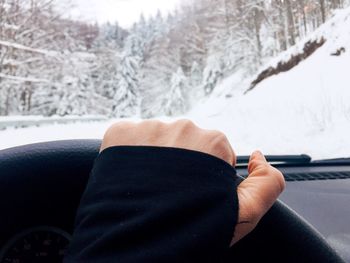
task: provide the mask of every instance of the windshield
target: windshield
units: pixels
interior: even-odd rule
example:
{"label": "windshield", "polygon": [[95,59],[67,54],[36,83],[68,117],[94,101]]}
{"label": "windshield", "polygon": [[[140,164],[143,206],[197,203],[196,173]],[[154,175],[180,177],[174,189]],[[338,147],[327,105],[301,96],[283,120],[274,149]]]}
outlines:
{"label": "windshield", "polygon": [[258,148],[266,154],[307,154],[316,159],[350,157],[350,0],[305,0],[301,1],[279,0],[266,1],[256,0],[166,0],[113,0],[80,0],[70,1],[48,0],[0,0],[0,149],[36,142],[69,139],[100,138],[111,123],[121,119],[137,120],[155,118],[167,121],[187,117],[201,127],[225,132],[238,155],[248,155]]}

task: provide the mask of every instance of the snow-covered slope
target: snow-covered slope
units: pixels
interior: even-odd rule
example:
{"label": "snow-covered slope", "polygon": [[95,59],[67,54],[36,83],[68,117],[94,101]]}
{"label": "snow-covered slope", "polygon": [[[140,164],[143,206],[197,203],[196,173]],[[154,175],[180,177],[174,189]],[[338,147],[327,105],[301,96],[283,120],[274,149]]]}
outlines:
{"label": "snow-covered slope", "polygon": [[[269,78],[260,83],[250,92],[246,95],[242,95],[242,90],[247,89],[249,84],[245,79],[240,84],[234,76],[225,80],[211,99],[194,109],[189,115],[199,123],[209,128],[217,128],[226,132],[238,154],[248,154],[257,148],[269,154],[294,154],[305,153],[310,154],[315,158],[325,158],[350,156],[350,8],[338,11],[335,16],[307,39],[272,61],[268,66],[276,65],[280,61],[287,60],[293,54],[299,52],[307,41],[318,39],[322,37],[326,39],[326,43],[308,58],[289,71]],[[331,56],[338,51],[342,51],[340,56]],[[227,98],[227,94],[232,94],[233,98]]]}

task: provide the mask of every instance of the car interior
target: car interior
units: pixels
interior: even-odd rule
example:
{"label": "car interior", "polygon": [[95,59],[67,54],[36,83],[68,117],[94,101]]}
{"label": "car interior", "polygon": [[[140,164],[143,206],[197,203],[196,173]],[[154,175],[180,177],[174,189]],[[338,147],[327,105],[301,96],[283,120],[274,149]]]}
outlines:
{"label": "car interior", "polygon": [[[0,220],[0,230],[1,262],[13,262],[17,258],[25,259],[35,253],[47,253],[48,249],[52,252],[46,262],[61,262],[73,230],[75,214],[86,185],[94,160],[98,154],[101,140],[75,140],[42,143],[23,146],[0,151],[1,174],[0,179],[0,206],[2,213]],[[334,160],[326,162],[312,162],[308,156],[270,156],[268,160],[283,172],[287,182],[287,190],[251,234],[232,248],[229,257],[235,262],[253,262],[258,259],[264,262],[344,262],[349,261],[347,232],[342,236],[332,234],[347,228],[349,209],[336,209],[340,206],[346,208],[350,197],[345,189],[349,186],[350,164],[342,160]],[[237,173],[243,178],[247,175],[247,157],[238,157]],[[298,184],[303,181],[302,189]],[[305,187],[309,191],[301,191]],[[320,197],[323,205],[319,205]],[[340,218],[335,223],[334,218]],[[337,213],[336,217],[331,213]]]}

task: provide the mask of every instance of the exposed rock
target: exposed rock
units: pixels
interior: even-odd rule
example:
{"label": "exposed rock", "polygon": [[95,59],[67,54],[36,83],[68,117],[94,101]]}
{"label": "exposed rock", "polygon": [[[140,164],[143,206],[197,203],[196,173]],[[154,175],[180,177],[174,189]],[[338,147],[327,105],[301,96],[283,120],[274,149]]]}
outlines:
{"label": "exposed rock", "polygon": [[260,73],[256,79],[251,83],[250,88],[244,93],[247,93],[255,88],[255,86],[264,80],[274,75],[277,75],[282,72],[286,72],[290,70],[296,66],[301,62],[306,59],[310,56],[327,41],[322,37],[321,39],[313,41],[309,41],[305,43],[303,50],[301,53],[292,55],[289,60],[281,62],[278,63],[276,67],[270,67]]}
{"label": "exposed rock", "polygon": [[342,47],[338,49],[337,48],[336,52],[331,53],[331,56],[339,56],[346,52],[346,49],[343,47]]}

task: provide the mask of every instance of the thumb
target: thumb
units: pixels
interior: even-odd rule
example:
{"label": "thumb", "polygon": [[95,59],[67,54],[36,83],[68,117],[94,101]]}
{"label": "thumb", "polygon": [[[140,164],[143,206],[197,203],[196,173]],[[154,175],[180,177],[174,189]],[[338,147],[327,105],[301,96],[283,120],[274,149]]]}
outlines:
{"label": "thumb", "polygon": [[249,176],[239,187],[241,191],[249,192],[250,196],[256,201],[260,200],[261,204],[265,209],[267,211],[273,204],[277,200],[278,196],[282,193],[285,187],[285,180],[283,174],[278,170],[270,165],[267,161],[265,157],[260,151],[255,151],[252,155],[249,162],[248,168]]}
{"label": "thumb", "polygon": [[249,177],[239,185],[237,190],[239,202],[239,218],[234,237],[233,244],[238,241],[254,229],[260,220],[265,214],[270,209],[284,189],[285,187],[285,181],[282,173],[270,165],[262,153],[257,151],[253,153],[250,159],[248,167]]}

